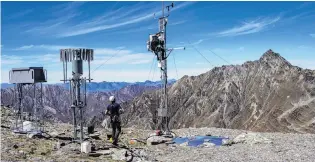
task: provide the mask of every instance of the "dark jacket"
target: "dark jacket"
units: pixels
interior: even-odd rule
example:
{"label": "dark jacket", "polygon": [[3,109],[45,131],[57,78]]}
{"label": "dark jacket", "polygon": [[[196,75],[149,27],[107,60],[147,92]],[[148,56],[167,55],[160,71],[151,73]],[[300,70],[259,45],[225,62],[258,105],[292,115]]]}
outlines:
{"label": "dark jacket", "polygon": [[116,103],[111,103],[113,104],[108,105],[107,110],[110,116],[111,120],[111,122],[120,122],[120,117],[119,119],[121,106],[120,105]]}

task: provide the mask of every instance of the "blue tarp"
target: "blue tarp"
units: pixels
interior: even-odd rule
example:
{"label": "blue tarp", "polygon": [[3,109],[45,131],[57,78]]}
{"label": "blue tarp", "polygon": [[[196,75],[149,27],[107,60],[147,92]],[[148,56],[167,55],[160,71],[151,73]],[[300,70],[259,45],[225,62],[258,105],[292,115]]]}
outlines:
{"label": "blue tarp", "polygon": [[175,142],[175,144],[181,144],[187,142],[188,142],[188,146],[196,147],[204,143],[205,142],[207,142],[215,144],[217,146],[223,145],[222,144],[222,140],[225,139],[229,139],[227,138],[215,136],[194,136],[192,137],[178,137],[173,139],[173,142]]}

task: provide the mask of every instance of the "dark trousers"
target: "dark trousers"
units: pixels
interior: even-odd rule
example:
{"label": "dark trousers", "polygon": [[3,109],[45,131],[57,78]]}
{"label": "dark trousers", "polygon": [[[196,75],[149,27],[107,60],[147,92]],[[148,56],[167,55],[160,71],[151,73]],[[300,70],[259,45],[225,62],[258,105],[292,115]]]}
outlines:
{"label": "dark trousers", "polygon": [[[114,122],[110,123],[112,124],[112,132],[113,144],[117,144],[118,142],[118,138],[121,131],[121,126],[120,122]],[[116,130],[117,128],[117,132]]]}

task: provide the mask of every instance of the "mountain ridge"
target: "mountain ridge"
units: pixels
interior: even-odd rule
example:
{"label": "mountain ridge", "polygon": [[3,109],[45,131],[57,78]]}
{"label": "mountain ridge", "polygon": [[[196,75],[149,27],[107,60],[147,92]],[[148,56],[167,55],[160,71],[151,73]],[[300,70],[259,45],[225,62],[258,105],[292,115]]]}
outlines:
{"label": "mountain ridge", "polygon": [[[93,82],[87,83],[87,91],[90,92],[95,92],[99,91],[108,92],[118,90],[123,88],[127,86],[133,85],[150,86],[157,86],[161,85],[161,81],[151,81],[147,80],[143,82],[105,82],[107,81],[99,82]],[[43,84],[43,86],[52,85],[58,85],[63,87],[67,89],[69,89],[69,83],[55,83],[51,84],[47,83],[49,84]],[[1,83],[1,89],[4,89],[14,87],[14,84],[6,83]],[[171,84],[177,81],[174,79],[171,79],[167,82],[170,84]]]}
{"label": "mountain ridge", "polygon": [[[258,60],[245,62],[241,65],[225,65],[220,67],[216,67],[205,73],[195,76],[184,76],[175,83],[168,89],[170,113],[170,127],[175,128],[198,127],[206,126],[237,129],[245,129],[259,131],[309,132],[315,133],[315,71],[291,65],[287,60],[271,50],[267,50]],[[140,126],[154,129],[158,127],[156,109],[159,101],[158,99],[159,93],[156,91],[149,93],[144,93],[133,100],[130,104],[130,113],[134,115],[131,117],[130,125],[141,122],[146,123]],[[140,118],[137,116],[146,116],[146,119]]]}

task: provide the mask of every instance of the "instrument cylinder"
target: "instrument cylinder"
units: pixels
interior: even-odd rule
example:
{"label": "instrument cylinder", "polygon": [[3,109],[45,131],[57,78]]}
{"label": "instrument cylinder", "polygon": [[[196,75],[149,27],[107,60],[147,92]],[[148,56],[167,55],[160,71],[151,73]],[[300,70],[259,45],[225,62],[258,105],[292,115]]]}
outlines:
{"label": "instrument cylinder", "polygon": [[84,75],[83,74],[83,64],[82,60],[72,60],[72,69],[73,75],[78,76]]}

